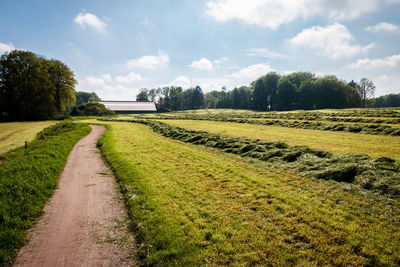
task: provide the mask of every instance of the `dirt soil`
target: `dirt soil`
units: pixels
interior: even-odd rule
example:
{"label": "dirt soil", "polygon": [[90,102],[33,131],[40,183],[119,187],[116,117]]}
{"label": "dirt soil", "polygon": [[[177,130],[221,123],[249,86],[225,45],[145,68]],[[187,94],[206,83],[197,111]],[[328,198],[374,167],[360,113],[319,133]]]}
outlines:
{"label": "dirt soil", "polygon": [[136,249],[134,236],[128,231],[128,220],[122,198],[119,194],[117,186],[109,168],[105,165],[96,146],[96,142],[105,129],[101,126],[91,125],[92,129],[91,133],[79,141],[69,155],[67,163],[59,181],[59,185],[54,194],[45,207],[42,219],[28,233],[29,242],[19,251],[15,266],[123,266],[136,265],[137,261],[134,257]]}

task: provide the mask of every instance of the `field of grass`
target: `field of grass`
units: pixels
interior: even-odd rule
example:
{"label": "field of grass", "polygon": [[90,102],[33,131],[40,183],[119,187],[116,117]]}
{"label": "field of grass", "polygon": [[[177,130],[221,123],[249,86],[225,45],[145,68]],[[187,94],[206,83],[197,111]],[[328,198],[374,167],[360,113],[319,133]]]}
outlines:
{"label": "field of grass", "polygon": [[[333,182],[302,177],[286,171],[273,169],[263,162],[166,138],[154,132],[147,126],[133,123],[115,122],[104,122],[109,129],[99,142],[102,152],[111,165],[125,195],[132,221],[132,226],[139,239],[139,253],[144,263],[159,265],[321,265],[386,265],[397,266],[400,262],[400,210],[397,202],[387,202],[363,192],[346,191]],[[239,127],[247,129],[249,125],[240,124]]]}
{"label": "field of grass", "polygon": [[35,138],[36,134],[45,128],[56,123],[56,121],[40,121],[36,122],[20,122],[0,123],[0,155],[10,150],[20,146],[23,146],[26,141],[30,142]]}
{"label": "field of grass", "polygon": [[28,148],[21,147],[10,151],[2,155],[0,161],[0,266],[6,265],[10,265],[13,261],[19,248],[24,244],[26,236],[26,232],[35,222],[41,214],[44,206],[47,200],[52,194],[58,183],[58,179],[63,169],[70,151],[78,140],[90,132],[90,127],[85,124],[61,123],[45,129],[40,133],[45,137],[41,139],[36,139],[29,143]]}
{"label": "field of grass", "polygon": [[235,137],[242,137],[250,139],[258,139],[266,141],[282,141],[292,146],[297,145],[305,145],[313,148],[331,152],[337,155],[341,155],[349,153],[366,154],[372,157],[380,157],[384,156],[400,160],[400,137],[396,136],[392,136],[370,135],[344,132],[322,131],[281,127],[227,122],[223,122],[199,120],[161,120],[165,123],[191,130],[202,131],[213,133],[217,133]]}

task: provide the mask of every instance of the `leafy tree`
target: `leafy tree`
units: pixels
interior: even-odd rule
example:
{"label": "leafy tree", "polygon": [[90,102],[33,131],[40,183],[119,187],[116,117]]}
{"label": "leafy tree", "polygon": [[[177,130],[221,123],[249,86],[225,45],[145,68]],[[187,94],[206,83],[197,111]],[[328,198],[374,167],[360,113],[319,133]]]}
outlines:
{"label": "leafy tree", "polygon": [[241,86],[241,87],[233,89],[230,94],[231,102],[231,107],[235,109],[246,109],[250,108],[251,92],[250,88],[246,86]]}
{"label": "leafy tree", "polygon": [[154,102],[156,102],[157,95],[159,97],[161,92],[159,87],[159,89],[158,89],[152,89],[148,90],[148,97],[149,101]]}
{"label": "leafy tree", "polygon": [[65,64],[58,60],[52,59],[48,60],[33,53],[28,51],[23,51],[15,50],[8,53],[3,54],[0,59],[0,102],[1,106],[0,115],[0,119],[7,120],[27,120],[53,118],[57,113],[62,113],[75,102],[75,89],[76,81],[73,73]]}
{"label": "leafy tree", "polygon": [[275,100],[277,92],[278,84],[279,80],[281,76],[275,72],[270,72],[263,77],[265,86],[266,86],[267,98],[267,108],[268,110],[272,110],[274,105],[273,104],[273,103]]}
{"label": "leafy tree", "polygon": [[73,105],[76,101],[75,92],[74,88],[77,83],[74,77],[73,73],[65,64],[58,60],[53,59],[49,60],[44,60],[44,64],[46,64],[50,79],[54,86],[55,94],[54,96],[56,109],[57,109],[58,113],[64,112],[68,107]]}
{"label": "leafy tree", "polygon": [[259,110],[271,110],[275,108],[274,104],[277,90],[278,82],[281,76],[274,72],[271,72],[259,78],[254,82],[252,84],[252,101],[254,109]]}
{"label": "leafy tree", "polygon": [[142,89],[141,89],[139,93],[136,97],[136,101],[143,102],[148,102],[149,100],[148,92],[149,90],[144,88]]}
{"label": "leafy tree", "polygon": [[315,107],[315,98],[316,92],[315,81],[311,79],[307,79],[307,80],[302,81],[299,89],[298,96],[299,108],[307,110],[316,108]]}
{"label": "leafy tree", "polygon": [[373,98],[374,96],[376,87],[375,86],[372,81],[371,81],[366,78],[362,78],[359,83],[358,89],[358,93],[362,101],[362,107],[365,108],[368,100]]}
{"label": "leafy tree", "polygon": [[296,72],[292,73],[285,76],[290,80],[290,82],[298,88],[300,88],[302,82],[308,80],[315,80],[315,74],[308,72]]}
{"label": "leafy tree", "polygon": [[278,110],[293,110],[296,104],[296,96],[297,98],[296,86],[292,83],[288,77],[284,76],[279,79],[277,92],[276,95],[276,106]]}
{"label": "leafy tree", "polygon": [[169,105],[172,110],[177,110],[182,109],[183,101],[183,90],[181,87],[177,87],[171,86],[169,92]]}
{"label": "leafy tree", "polygon": [[1,109],[0,114],[3,120],[28,120],[49,118],[55,115],[57,111],[55,103],[55,89],[49,75],[47,67],[44,60],[38,58],[33,52],[14,50],[9,53],[2,54],[0,61],[0,97]]}
{"label": "leafy tree", "polygon": [[81,104],[90,102],[101,101],[101,100],[97,95],[96,93],[92,92],[93,93],[85,92],[79,91],[81,92],[76,92],[76,105],[80,105]]}
{"label": "leafy tree", "polygon": [[252,97],[253,101],[254,109],[262,111],[263,110],[267,110],[268,106],[267,98],[268,94],[266,90],[266,87],[262,78],[258,78],[253,85],[252,92],[253,90]]}
{"label": "leafy tree", "polygon": [[190,104],[191,108],[195,109],[199,109],[199,108],[203,107],[204,103],[204,95],[202,90],[200,86],[196,86],[192,91],[190,97]]}
{"label": "leafy tree", "polygon": [[316,89],[315,100],[316,109],[333,108],[343,108],[348,107],[346,100],[346,84],[343,82],[337,79],[337,77],[332,75],[328,75],[321,78],[318,78],[315,82]]}

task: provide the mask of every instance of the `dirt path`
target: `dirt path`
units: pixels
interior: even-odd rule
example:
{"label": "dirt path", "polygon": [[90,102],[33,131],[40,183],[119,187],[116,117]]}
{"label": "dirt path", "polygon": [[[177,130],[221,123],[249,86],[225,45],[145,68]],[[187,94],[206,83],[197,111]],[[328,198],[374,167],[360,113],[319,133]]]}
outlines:
{"label": "dirt path", "polygon": [[44,209],[44,217],[29,231],[29,243],[20,250],[15,266],[123,266],[135,264],[135,260],[132,256],[135,250],[134,238],[127,229],[127,223],[126,212],[113,177],[108,167],[104,164],[96,147],[96,141],[104,131],[104,127],[92,125],[92,130],[90,134],[79,141],[70,154],[64,170],[60,178],[59,185],[53,196]]}

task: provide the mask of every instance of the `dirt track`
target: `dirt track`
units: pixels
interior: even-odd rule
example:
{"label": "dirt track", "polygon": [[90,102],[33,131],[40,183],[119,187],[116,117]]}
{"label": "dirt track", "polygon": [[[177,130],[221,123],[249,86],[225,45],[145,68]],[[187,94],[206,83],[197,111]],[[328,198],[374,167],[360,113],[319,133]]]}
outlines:
{"label": "dirt track", "polygon": [[20,250],[16,261],[15,266],[123,266],[135,264],[135,260],[132,257],[136,248],[134,239],[127,229],[127,221],[126,212],[112,175],[110,171],[102,160],[96,145],[96,141],[104,131],[104,127],[92,125],[92,130],[90,134],[79,141],[70,154],[64,170],[60,178],[59,185],[50,201],[46,205],[43,218],[29,231],[29,243]]}

